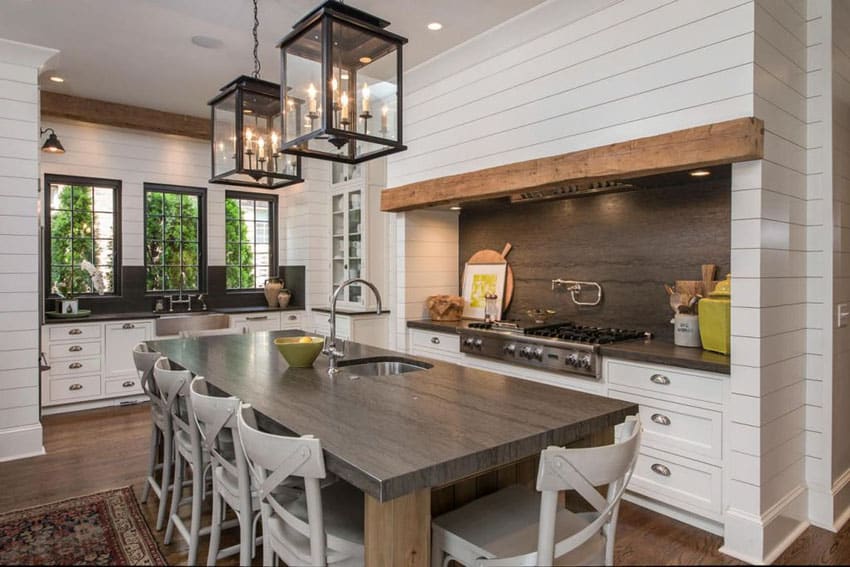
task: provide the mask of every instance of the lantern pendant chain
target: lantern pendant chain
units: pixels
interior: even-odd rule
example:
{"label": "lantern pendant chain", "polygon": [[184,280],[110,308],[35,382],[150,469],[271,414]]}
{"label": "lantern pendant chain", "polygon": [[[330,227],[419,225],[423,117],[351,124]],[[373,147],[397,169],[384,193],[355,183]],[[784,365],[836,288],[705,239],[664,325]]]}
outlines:
{"label": "lantern pendant chain", "polygon": [[258,28],[259,24],[258,13],[258,0],[253,0],[253,16],[254,16],[252,33],[253,35],[253,51],[254,65],[253,78],[258,79],[260,78],[261,65],[258,56]]}

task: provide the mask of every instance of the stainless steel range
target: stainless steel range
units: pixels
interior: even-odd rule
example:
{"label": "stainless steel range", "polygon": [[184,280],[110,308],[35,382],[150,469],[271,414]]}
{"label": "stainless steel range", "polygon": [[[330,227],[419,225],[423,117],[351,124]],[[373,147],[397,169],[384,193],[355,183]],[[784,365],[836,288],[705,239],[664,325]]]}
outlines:
{"label": "stainless steel range", "polygon": [[523,327],[513,322],[497,322],[493,323],[471,323],[460,331],[462,352],[511,362],[545,370],[557,371],[597,379],[601,379],[601,368],[599,350],[600,345],[650,337],[650,333],[641,331],[583,326],[567,322],[529,327]]}

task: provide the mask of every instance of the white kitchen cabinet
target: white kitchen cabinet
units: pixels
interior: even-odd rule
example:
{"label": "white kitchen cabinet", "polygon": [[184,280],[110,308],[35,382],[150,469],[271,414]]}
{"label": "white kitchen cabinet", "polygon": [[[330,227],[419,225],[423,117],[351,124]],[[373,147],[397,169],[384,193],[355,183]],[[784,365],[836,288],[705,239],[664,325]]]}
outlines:
{"label": "white kitchen cabinet", "polygon": [[154,322],[150,320],[132,320],[89,323],[82,322],[51,324],[42,327],[42,344],[49,370],[42,372],[41,405],[47,413],[76,410],[125,402],[145,400],[132,355],[132,349],[138,342],[153,339]]}
{"label": "white kitchen cabinet", "polygon": [[[336,338],[343,340],[348,340],[382,348],[387,348],[388,340],[388,314],[377,315],[373,312],[352,315],[339,313],[336,317]],[[317,335],[328,336],[330,332],[329,313],[322,311],[314,311],[312,328]]]}
{"label": "white kitchen cabinet", "polygon": [[449,362],[456,363],[461,358],[460,347],[460,336],[455,332],[440,332],[423,329],[410,328],[408,331],[408,336],[411,354],[421,356],[439,359]]}
{"label": "white kitchen cabinet", "polygon": [[301,329],[306,331],[305,327],[306,323],[306,311],[285,311],[280,313],[281,319],[280,329],[282,330]]}
{"label": "white kitchen cabinet", "polygon": [[230,326],[234,328],[241,327],[247,328],[248,332],[269,331],[279,330],[281,326],[280,312],[270,311],[271,312],[256,313],[237,315],[230,315]]}

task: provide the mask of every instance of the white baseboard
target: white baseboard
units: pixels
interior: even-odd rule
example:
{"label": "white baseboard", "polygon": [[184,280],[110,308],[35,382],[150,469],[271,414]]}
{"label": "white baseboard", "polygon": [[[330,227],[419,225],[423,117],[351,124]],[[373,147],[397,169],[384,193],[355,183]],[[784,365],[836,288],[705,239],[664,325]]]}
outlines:
{"label": "white baseboard", "polygon": [[850,519],[850,469],[848,469],[835,481],[830,489],[822,487],[809,487],[809,517],[812,525],[837,533]]}
{"label": "white baseboard", "polygon": [[119,398],[114,398],[97,400],[42,407],[42,415],[50,415],[81,411],[100,408],[127,405],[132,405],[140,403],[148,402],[149,398],[145,395],[136,395]]}
{"label": "white baseboard", "polygon": [[42,427],[40,423],[14,428],[0,430],[0,462],[15,460],[44,454]]}
{"label": "white baseboard", "polygon": [[800,485],[760,516],[732,508],[727,509],[725,516],[725,527],[724,544],[719,551],[738,559],[753,564],[771,564],[809,527],[807,490],[805,486]]}
{"label": "white baseboard", "polygon": [[697,515],[633,492],[628,491],[623,495],[623,499],[637,505],[711,533],[722,537],[724,533],[724,526],[720,523]]}

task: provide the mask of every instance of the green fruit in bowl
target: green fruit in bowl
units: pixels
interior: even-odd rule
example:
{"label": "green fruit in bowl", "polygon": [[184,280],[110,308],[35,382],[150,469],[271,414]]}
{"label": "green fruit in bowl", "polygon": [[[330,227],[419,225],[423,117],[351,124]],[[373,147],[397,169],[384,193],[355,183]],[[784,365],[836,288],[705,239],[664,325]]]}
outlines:
{"label": "green fruit in bowl", "polygon": [[322,349],[324,341],[322,337],[305,336],[303,337],[283,337],[277,338],[273,341],[280,353],[287,362],[290,367],[301,368],[307,368],[312,366]]}

